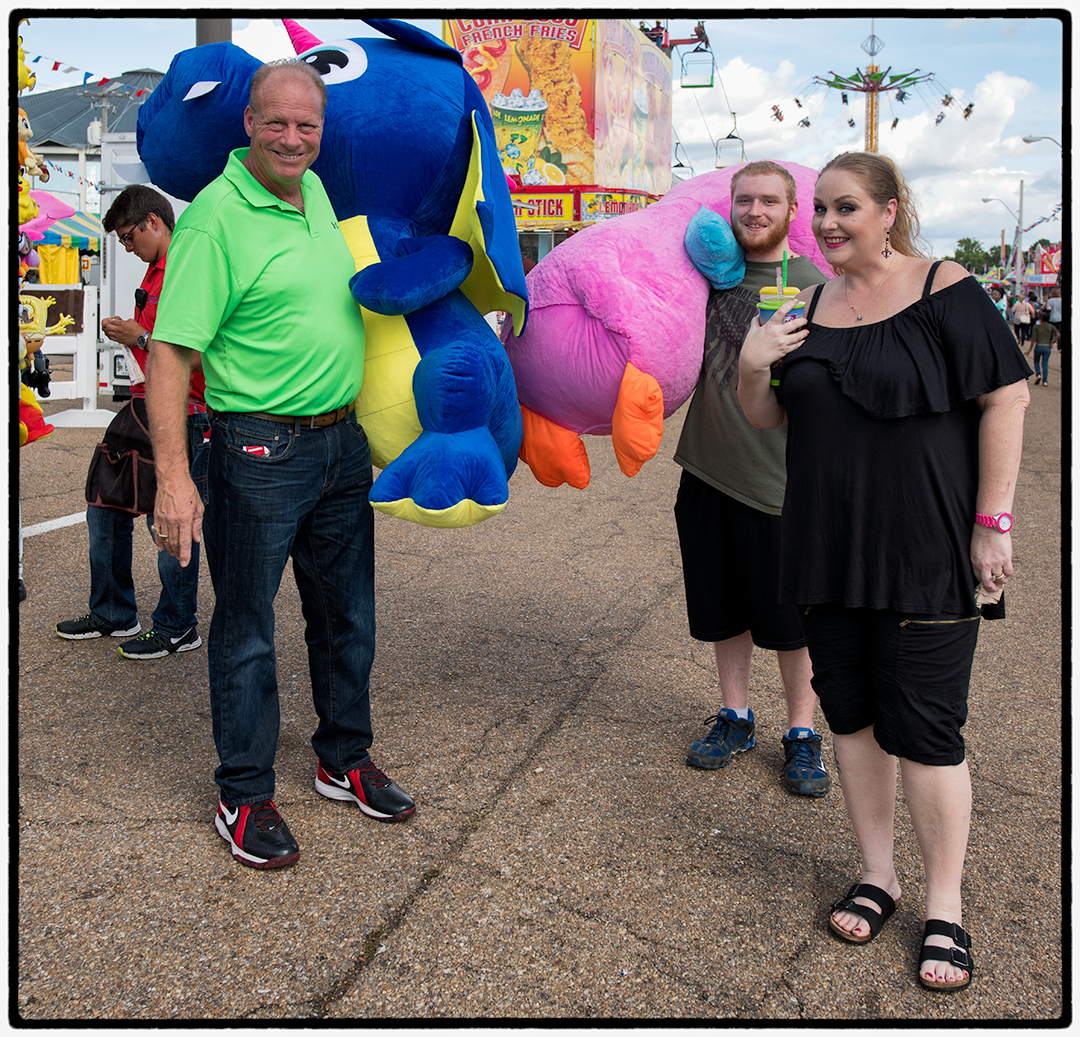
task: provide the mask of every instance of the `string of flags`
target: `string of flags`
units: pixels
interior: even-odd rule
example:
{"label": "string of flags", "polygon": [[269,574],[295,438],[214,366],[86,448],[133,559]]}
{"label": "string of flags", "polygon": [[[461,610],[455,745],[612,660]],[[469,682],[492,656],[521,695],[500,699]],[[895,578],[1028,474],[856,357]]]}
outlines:
{"label": "string of flags", "polygon": [[1058,214],[1061,209],[1061,203],[1057,203],[1053,208],[1050,215],[1042,218],[1034,222],[1024,229],[1023,233],[1026,233],[1035,227],[1041,224],[1058,218]]}
{"label": "string of flags", "polygon": [[45,159],[44,165],[50,168],[53,172],[77,181],[79,184],[96,189],[97,185],[95,182],[85,179],[69,171],[62,168],[54,162]]}
{"label": "string of flags", "polygon": [[[63,62],[55,60],[43,55],[38,55],[29,60],[29,64],[38,64],[43,61],[51,65],[50,71],[59,71],[63,74],[68,74],[74,72],[82,72],[82,86],[87,86],[93,80],[92,85],[99,86],[112,82],[116,82],[112,77],[97,78],[93,73],[82,70],[75,66],[64,66]],[[116,91],[129,93],[136,98],[151,92],[144,88],[137,89],[118,82],[114,88]]]}

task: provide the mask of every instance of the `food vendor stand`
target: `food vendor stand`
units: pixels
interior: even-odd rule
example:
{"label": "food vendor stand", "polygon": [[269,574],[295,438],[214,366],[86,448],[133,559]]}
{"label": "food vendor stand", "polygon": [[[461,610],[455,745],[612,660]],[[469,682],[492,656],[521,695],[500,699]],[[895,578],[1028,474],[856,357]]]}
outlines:
{"label": "food vendor stand", "polygon": [[458,50],[491,110],[502,167],[521,188],[512,194],[523,256],[536,261],[577,229],[639,209],[659,199],[671,186],[672,61],[653,40],[628,20],[611,18],[491,19],[444,19],[442,39]]}

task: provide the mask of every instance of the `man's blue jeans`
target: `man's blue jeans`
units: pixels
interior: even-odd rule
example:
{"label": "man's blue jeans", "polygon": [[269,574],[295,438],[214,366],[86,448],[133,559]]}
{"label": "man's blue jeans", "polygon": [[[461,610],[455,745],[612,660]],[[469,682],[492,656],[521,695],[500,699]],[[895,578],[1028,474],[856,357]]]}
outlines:
{"label": "man's blue jeans", "polygon": [[[119,509],[92,505],[87,508],[86,519],[89,533],[89,555],[91,572],[90,613],[98,623],[113,629],[129,629],[135,626],[137,615],[132,569],[134,514]],[[152,627],[168,637],[178,637],[197,624],[198,550],[196,545],[190,565],[183,569],[176,558],[165,551],[158,553],[157,562],[161,588],[158,604],[152,615]],[[189,450],[192,461],[192,475],[201,497],[205,500],[207,452],[205,438],[210,423],[203,412],[188,417]],[[153,524],[153,515],[147,515],[146,521],[148,528]]]}
{"label": "man's blue jeans", "polygon": [[367,497],[372,483],[371,460],[366,435],[353,416],[324,429],[305,428],[233,412],[213,416],[203,540],[216,599],[210,631],[208,656],[213,732],[220,762],[215,774],[221,797],[232,808],[272,798],[275,788],[274,766],[279,730],[279,708],[274,639],[274,600],[290,555],[301,600],[314,705],[320,721],[311,741],[318,758],[337,772],[349,771],[367,758],[372,739],[369,703],[369,677],[374,654],[374,516]]}

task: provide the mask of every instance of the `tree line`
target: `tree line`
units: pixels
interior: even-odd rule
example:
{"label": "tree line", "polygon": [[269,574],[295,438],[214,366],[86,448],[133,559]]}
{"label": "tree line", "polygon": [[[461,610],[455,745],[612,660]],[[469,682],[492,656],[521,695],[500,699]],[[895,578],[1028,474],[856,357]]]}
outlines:
{"label": "tree line", "polygon": [[[981,274],[1001,265],[1001,251],[999,246],[986,249],[981,242],[971,238],[960,238],[957,243],[954,255],[942,257],[956,262],[975,274]],[[1045,250],[1053,246],[1048,239],[1043,238],[1023,249],[1024,261],[1029,263],[1038,244]],[[1011,246],[1006,246],[1006,267],[1012,266]]]}

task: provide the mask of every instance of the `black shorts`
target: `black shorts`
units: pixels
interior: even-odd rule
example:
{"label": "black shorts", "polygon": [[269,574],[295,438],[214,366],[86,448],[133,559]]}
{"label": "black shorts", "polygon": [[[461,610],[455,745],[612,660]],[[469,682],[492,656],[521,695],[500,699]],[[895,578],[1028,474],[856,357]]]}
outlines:
{"label": "black shorts", "polygon": [[779,651],[801,650],[806,644],[796,607],[779,603],[779,567],[780,517],[761,512],[734,499],[684,470],[674,510],[681,548],[686,601],[690,632],[695,639],[711,642],[724,641],[750,631],[754,644],[763,649]]}
{"label": "black shorts", "polygon": [[836,605],[816,605],[799,608],[813,666],[812,682],[831,732],[847,736],[873,725],[876,742],[889,754],[923,764],[949,767],[963,762],[966,750],[960,730],[967,719],[967,701],[973,657],[978,635],[979,618],[910,616],[890,610],[849,609]]}

